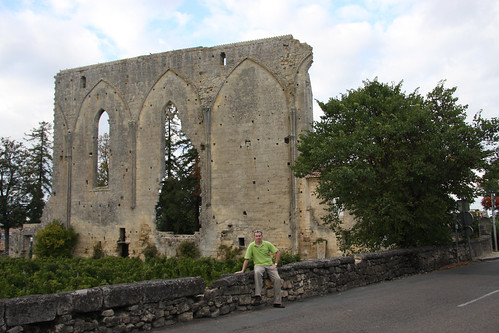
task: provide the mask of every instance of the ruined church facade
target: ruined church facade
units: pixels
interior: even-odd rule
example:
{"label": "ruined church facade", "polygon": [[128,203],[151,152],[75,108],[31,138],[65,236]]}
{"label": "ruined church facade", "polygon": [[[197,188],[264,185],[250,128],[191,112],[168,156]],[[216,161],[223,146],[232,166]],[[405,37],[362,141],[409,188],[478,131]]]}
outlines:
{"label": "ruined church facade", "polygon": [[[308,70],[312,63],[312,48],[289,35],[279,37],[212,47],[199,47],[162,53],[61,71],[55,77],[53,192],[44,212],[44,223],[56,219],[73,228],[80,235],[74,256],[91,257],[95,244],[100,243],[106,255],[140,256],[147,245],[155,245],[161,254],[169,256],[175,255],[178,244],[186,239],[196,242],[203,256],[217,256],[220,246],[245,247],[252,241],[252,230],[263,229],[266,237],[282,250],[307,258],[336,255],[338,248],[334,234],[319,221],[322,209],[313,193],[316,178],[295,178],[290,168],[298,154],[297,146],[300,133],[310,128],[313,118],[313,98]],[[155,224],[155,208],[165,171],[164,158],[164,135],[165,109],[170,103],[176,106],[183,130],[197,150],[200,158],[201,188],[200,230],[194,235],[179,235],[157,231]],[[99,120],[104,112],[108,113],[110,145],[109,183],[105,187],[97,186],[97,143]]]}

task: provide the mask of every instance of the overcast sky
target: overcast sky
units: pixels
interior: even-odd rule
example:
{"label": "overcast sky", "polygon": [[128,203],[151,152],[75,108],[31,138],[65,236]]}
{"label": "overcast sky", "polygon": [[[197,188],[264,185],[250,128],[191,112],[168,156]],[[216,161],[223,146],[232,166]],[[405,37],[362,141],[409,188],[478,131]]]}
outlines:
{"label": "overcast sky", "polygon": [[[60,70],[172,50],[201,46],[207,47],[230,43],[290,34],[314,48],[314,62],[310,70],[314,98],[325,102],[330,98],[362,85],[363,80],[376,78],[385,83],[404,81],[404,91],[410,92],[419,87],[421,93],[425,94],[437,85],[440,80],[446,79],[448,87],[458,86],[457,95],[461,104],[468,104],[470,117],[481,109],[486,117],[499,116],[499,0],[382,0],[348,1],[326,0],[55,0],[36,1],[22,0],[0,0],[0,136],[19,140],[41,121],[53,122],[54,77]],[[314,106],[315,119],[319,118],[319,110]]]}
{"label": "overcast sky", "polygon": [[[447,80],[446,87],[456,87],[460,103],[469,105],[469,119],[482,109],[486,118],[499,117],[499,0],[366,0],[362,1],[314,0],[23,0],[0,0],[0,136],[19,140],[42,121],[53,122],[54,76],[61,70],[155,53],[200,46],[206,47],[289,34],[313,47],[314,62],[310,70],[314,98],[326,102],[330,98],[362,85],[363,80],[376,78],[387,83],[404,81],[404,90],[409,93],[418,88],[425,95],[442,80]],[[314,117],[317,121],[321,111],[314,105]]]}

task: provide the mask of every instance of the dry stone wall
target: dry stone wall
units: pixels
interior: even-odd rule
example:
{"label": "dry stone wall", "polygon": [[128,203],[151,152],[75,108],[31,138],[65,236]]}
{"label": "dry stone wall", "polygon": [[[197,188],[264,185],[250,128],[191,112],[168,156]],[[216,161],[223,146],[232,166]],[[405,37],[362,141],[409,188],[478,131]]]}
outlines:
{"label": "dry stone wall", "polygon": [[[141,330],[149,330],[199,318],[212,318],[227,314],[233,311],[248,311],[259,305],[254,304],[254,284],[253,271],[240,274],[226,274],[207,288],[201,278],[186,278],[171,280],[159,280],[99,287],[71,292],[48,295],[40,295],[0,300],[0,332],[125,332]],[[430,272],[456,262],[456,248],[442,246],[405,250],[396,250],[353,256],[331,258],[319,260],[311,260],[289,264],[278,269],[279,273],[284,282],[282,289],[284,302],[289,302],[314,296],[327,294],[420,273]],[[483,237],[472,241],[472,256],[476,257],[491,252],[490,237]],[[263,303],[271,304],[273,289],[270,280],[266,279],[262,295]],[[461,262],[469,259],[468,245],[461,243],[458,254]]]}

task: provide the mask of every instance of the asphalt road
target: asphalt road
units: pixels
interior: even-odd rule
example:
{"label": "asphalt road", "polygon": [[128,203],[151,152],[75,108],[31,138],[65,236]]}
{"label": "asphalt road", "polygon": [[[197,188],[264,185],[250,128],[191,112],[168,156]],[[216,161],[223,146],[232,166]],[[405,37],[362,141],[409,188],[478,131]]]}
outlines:
{"label": "asphalt road", "polygon": [[155,331],[180,333],[191,332],[329,332],[419,332],[462,332],[499,333],[499,260],[493,261],[477,262],[453,268],[354,289],[321,297],[315,297],[296,302],[288,302],[285,309],[278,309],[263,305],[254,311],[236,312],[216,318],[196,319],[190,322],[182,323]]}

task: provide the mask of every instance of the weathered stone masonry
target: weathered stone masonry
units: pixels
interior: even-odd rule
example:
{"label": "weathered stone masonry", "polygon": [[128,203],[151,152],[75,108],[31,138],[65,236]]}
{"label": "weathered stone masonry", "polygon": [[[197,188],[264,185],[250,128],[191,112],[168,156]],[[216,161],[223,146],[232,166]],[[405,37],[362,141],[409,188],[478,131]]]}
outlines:
{"label": "weathered stone masonry", "polygon": [[[264,229],[267,237],[282,250],[300,254],[305,258],[336,254],[337,247],[333,233],[320,225],[316,212],[317,201],[312,194],[314,185],[307,179],[295,179],[289,167],[297,156],[298,134],[309,128],[312,121],[312,93],[308,70],[312,63],[312,48],[288,36],[206,48],[202,47],[169,52],[61,71],[55,78],[54,150],[53,192],[44,213],[44,222],[58,219],[71,226],[80,234],[75,256],[91,256],[94,245],[100,241],[107,256],[126,252],[138,257],[147,244],[155,244],[163,255],[172,256],[179,242],[186,239],[197,241],[203,256],[216,256],[220,244],[245,247],[252,239],[252,229]],[[200,153],[202,202],[200,221],[201,230],[193,236],[179,236],[155,231],[155,209],[164,172],[163,136],[164,126],[164,109],[171,102],[177,107],[183,130]],[[109,187],[97,187],[97,147],[98,123],[103,111],[109,115],[111,161]],[[318,245],[317,239],[329,240]]]}

